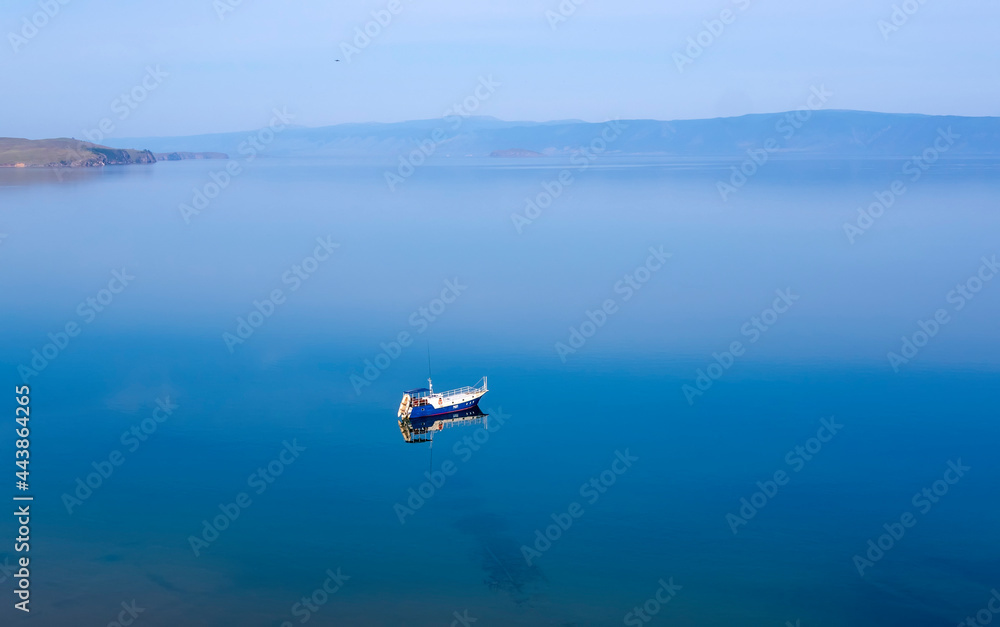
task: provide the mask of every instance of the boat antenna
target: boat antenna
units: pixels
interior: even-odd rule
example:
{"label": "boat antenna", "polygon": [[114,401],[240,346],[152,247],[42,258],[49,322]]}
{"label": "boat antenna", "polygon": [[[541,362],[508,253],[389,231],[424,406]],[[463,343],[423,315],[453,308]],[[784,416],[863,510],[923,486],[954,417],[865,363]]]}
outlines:
{"label": "boat antenna", "polygon": [[429,350],[429,339],[427,342],[427,353],[428,373],[428,377],[429,391],[433,394],[433,389],[431,373],[430,348]]}

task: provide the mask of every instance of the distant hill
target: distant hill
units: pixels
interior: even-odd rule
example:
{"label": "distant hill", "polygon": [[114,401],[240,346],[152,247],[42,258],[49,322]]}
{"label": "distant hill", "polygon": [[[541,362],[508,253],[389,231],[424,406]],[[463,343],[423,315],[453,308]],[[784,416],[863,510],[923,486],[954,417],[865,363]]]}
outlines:
{"label": "distant hill", "polygon": [[[820,157],[904,157],[919,154],[934,144],[939,132],[950,128],[958,136],[943,158],[1000,157],[1000,118],[896,114],[835,110],[822,110],[813,112],[792,112],[709,119],[668,121],[648,120],[621,120],[622,133],[607,144],[606,154],[663,156],[682,158],[744,158],[748,149],[759,148],[772,139],[777,158]],[[318,128],[290,127],[273,133],[273,141],[261,144],[260,137],[272,137],[271,130],[194,136],[122,140],[158,151],[181,150],[226,152],[239,159],[241,155],[259,154],[276,157],[365,157],[395,159],[423,146],[436,157],[485,157],[516,148],[525,154],[538,153],[549,156],[569,156],[594,143],[608,125],[571,120],[547,123],[527,122],[507,122],[487,117],[451,118],[393,123],[344,124]]]}
{"label": "distant hill", "polygon": [[0,138],[0,167],[97,167],[112,165],[156,162],[155,156],[148,150],[117,149],[68,138],[37,140],[31,140],[16,138]]}
{"label": "distant hill", "polygon": [[148,164],[166,160],[207,159],[228,159],[227,155],[223,153],[176,152],[155,154],[148,150],[118,149],[68,138],[33,140],[17,138],[0,138],[0,167],[101,167],[109,165]]}

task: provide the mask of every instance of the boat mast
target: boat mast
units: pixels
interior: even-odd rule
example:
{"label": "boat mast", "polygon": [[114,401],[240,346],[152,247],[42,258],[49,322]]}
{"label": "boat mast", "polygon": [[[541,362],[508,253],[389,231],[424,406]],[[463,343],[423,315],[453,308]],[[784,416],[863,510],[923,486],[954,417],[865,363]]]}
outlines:
{"label": "boat mast", "polygon": [[432,395],[433,393],[433,388],[431,376],[431,367],[429,345],[429,339],[427,345],[427,352],[428,374],[428,380],[429,390]]}

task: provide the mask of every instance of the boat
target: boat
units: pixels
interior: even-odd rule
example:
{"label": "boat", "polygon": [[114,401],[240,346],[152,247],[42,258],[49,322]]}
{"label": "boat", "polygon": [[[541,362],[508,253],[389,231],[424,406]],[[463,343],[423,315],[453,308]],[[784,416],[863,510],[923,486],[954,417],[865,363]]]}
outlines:
{"label": "boat", "polygon": [[480,399],[488,391],[487,384],[487,379],[484,375],[474,386],[468,386],[443,392],[434,392],[432,380],[428,377],[428,387],[405,391],[398,409],[398,418],[419,419],[452,413],[477,407]]}

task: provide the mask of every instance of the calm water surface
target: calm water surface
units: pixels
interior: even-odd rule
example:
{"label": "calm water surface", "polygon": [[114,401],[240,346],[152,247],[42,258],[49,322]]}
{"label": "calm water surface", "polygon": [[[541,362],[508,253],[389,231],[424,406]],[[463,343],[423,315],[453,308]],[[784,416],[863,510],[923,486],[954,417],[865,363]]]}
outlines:
{"label": "calm water surface", "polygon": [[[259,159],[186,223],[178,207],[209,183],[222,162],[163,163],[93,172],[0,171],[0,288],[4,297],[1,362],[10,388],[26,377],[32,387],[33,613],[28,620],[3,603],[4,624],[109,624],[134,600],[146,625],[411,625],[451,625],[463,615],[491,625],[694,625],[954,625],[984,608],[1000,580],[997,400],[1000,282],[967,283],[1000,250],[996,163],[944,163],[933,168],[850,243],[843,226],[902,174],[902,162],[773,162],[724,203],[716,188],[729,165],[609,161],[573,174],[574,181],[518,231],[512,219],[569,165],[554,161],[478,161],[425,165],[391,193],[380,165]],[[405,444],[394,417],[401,391],[425,383],[428,344],[437,388],[463,387],[488,374],[491,390],[482,401],[490,425],[446,428],[429,444]],[[860,557],[905,515],[912,525],[859,574]],[[87,494],[79,485],[117,453],[125,460]],[[217,532],[204,528],[243,494],[245,506]],[[894,370],[886,354],[903,352],[904,336],[922,345]],[[926,342],[916,334],[941,308],[948,318]],[[104,293],[115,273],[133,276],[119,294]],[[342,574],[342,588],[319,595],[329,572]],[[241,322],[260,310],[251,334],[236,343]],[[66,346],[38,362],[51,334]],[[70,322],[81,331],[66,342],[58,335]],[[646,265],[652,247],[670,258]],[[661,581],[681,587],[659,597]],[[317,240],[338,245],[329,256]],[[7,541],[0,558],[15,561]],[[12,539],[13,519],[0,526]]]}

